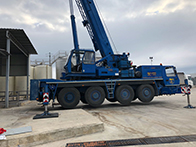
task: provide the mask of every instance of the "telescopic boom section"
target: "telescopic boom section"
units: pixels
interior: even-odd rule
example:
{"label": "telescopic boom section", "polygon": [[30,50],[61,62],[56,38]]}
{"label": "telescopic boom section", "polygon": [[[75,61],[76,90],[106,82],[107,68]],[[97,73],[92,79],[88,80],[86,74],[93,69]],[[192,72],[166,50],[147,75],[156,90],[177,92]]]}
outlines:
{"label": "telescopic boom section", "polygon": [[94,47],[96,51],[99,50],[103,58],[109,55],[113,55],[114,54],[111,46],[107,36],[100,18],[96,8],[93,0],[75,0],[79,10],[83,19],[83,24],[87,29],[90,36],[94,45]]}
{"label": "telescopic boom section", "polygon": [[77,32],[76,25],[74,13],[73,4],[72,0],[69,0],[70,8],[70,12],[71,16],[70,14],[71,19],[72,29],[73,37],[74,47],[75,49],[79,49],[79,46]]}

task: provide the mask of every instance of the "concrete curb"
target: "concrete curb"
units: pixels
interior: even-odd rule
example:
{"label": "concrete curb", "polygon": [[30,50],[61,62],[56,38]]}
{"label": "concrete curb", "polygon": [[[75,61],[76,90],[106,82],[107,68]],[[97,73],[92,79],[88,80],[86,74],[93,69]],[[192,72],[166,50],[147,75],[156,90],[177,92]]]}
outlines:
{"label": "concrete curb", "polygon": [[101,132],[104,130],[104,126],[103,123],[96,123],[94,124],[86,125],[70,128],[53,130],[48,132],[38,133],[36,134],[26,133],[26,136],[25,134],[17,135],[17,137],[13,137],[15,138],[7,136],[7,140],[1,140],[0,142],[0,146],[3,147],[18,147],[18,145],[21,147],[26,146],[24,147],[28,147],[42,144],[51,142],[65,139],[69,138],[76,137],[80,136],[94,133]]}
{"label": "concrete curb", "polygon": [[32,108],[32,106],[25,106],[23,107],[18,107],[9,109],[5,109],[1,110],[0,117],[1,118],[0,123],[2,128],[7,129],[11,129],[30,126],[32,127],[32,132],[25,133],[21,134],[6,136],[7,140],[0,140],[0,147],[30,147],[51,142],[57,141],[69,138],[95,133],[104,131],[104,127],[103,123],[97,118],[91,114],[81,109],[65,110],[55,110],[59,113],[59,117],[42,119],[33,119],[33,116],[41,111],[37,111],[36,107]]}

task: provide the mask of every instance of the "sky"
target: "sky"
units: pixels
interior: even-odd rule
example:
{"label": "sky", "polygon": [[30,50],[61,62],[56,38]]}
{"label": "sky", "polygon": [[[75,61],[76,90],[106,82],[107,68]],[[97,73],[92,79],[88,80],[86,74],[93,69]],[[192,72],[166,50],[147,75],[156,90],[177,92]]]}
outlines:
{"label": "sky", "polygon": [[[151,64],[149,57],[153,57],[153,66],[161,63],[164,65],[172,65],[176,66],[178,71],[182,71],[186,73],[196,73],[196,0],[122,0],[95,0],[102,18],[104,21],[115,45],[114,50],[117,49],[118,53],[127,52],[131,53],[131,59],[135,65],[142,65]],[[39,54],[35,56],[31,56],[31,60],[46,58],[48,58],[49,52],[53,55],[60,51],[66,51],[68,54],[73,47],[71,27],[70,19],[69,0],[0,0],[0,28],[11,28],[24,29]],[[93,49],[93,46],[89,36],[86,30],[81,23],[82,19],[74,1],[74,8],[76,19],[79,43],[81,49]]]}

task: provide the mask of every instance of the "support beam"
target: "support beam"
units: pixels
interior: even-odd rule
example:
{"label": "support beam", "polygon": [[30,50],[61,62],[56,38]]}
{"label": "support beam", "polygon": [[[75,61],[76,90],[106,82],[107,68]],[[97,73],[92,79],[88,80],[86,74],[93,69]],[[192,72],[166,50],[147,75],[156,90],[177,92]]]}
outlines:
{"label": "support beam", "polygon": [[11,42],[23,53],[27,58],[28,56],[28,54],[26,50],[22,45],[14,36],[14,35],[9,32],[7,34],[7,38],[10,38]]}
{"label": "support beam", "polygon": [[30,74],[29,75],[30,66],[30,56],[28,54],[27,61],[27,93],[26,91],[27,96],[26,94],[27,100],[30,100],[28,96],[29,94],[29,80]]}
{"label": "support beam", "polygon": [[9,55],[5,49],[1,49],[0,47],[0,54],[6,57],[8,55]]}
{"label": "support beam", "polygon": [[[5,107],[8,108],[9,108],[9,82],[10,68],[10,38],[7,37],[6,45],[6,49],[8,54],[6,60],[6,88],[5,103]],[[8,36],[9,31],[6,31],[6,36]]]}

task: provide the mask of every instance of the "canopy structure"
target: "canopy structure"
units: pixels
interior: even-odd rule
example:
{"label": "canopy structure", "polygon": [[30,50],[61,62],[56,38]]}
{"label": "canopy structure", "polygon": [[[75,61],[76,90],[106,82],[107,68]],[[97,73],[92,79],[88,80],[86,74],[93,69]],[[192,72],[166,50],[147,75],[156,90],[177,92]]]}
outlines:
{"label": "canopy structure", "polygon": [[9,108],[9,76],[27,76],[27,96],[28,98],[29,82],[29,58],[30,54],[37,54],[36,50],[35,49],[30,40],[26,34],[23,29],[14,29],[0,28],[0,76],[6,76],[6,85],[5,106]]}

